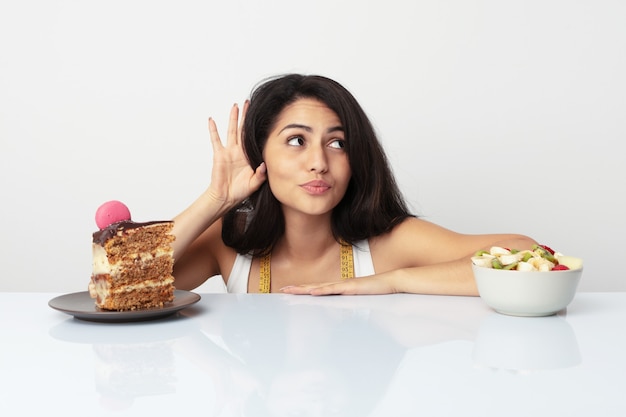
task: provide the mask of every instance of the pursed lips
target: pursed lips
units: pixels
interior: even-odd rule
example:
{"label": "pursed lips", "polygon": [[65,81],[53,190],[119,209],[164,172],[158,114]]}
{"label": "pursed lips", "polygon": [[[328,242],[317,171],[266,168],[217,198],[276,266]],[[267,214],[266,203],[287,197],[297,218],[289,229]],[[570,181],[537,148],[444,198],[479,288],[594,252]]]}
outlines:
{"label": "pursed lips", "polygon": [[308,192],[312,194],[320,194],[325,192],[331,188],[329,184],[324,181],[319,180],[315,180],[299,185]]}

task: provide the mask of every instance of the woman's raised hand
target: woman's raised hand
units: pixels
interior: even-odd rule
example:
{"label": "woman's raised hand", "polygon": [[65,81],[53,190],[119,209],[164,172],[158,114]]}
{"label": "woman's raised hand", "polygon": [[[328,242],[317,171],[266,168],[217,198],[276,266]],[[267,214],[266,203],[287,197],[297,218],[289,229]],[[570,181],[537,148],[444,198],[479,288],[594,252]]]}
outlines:
{"label": "woman's raised hand", "polygon": [[259,188],[266,179],[266,171],[265,164],[261,163],[254,171],[250,166],[243,149],[242,138],[242,129],[249,102],[245,101],[243,108],[241,119],[239,122],[239,107],[236,103],[231,109],[225,146],[221,141],[215,121],[209,117],[209,130],[213,152],[213,161],[211,183],[208,190],[214,199],[230,208],[242,201]]}
{"label": "woman's raised hand", "polygon": [[178,288],[192,289],[199,285],[208,277],[220,272],[214,265],[218,262],[208,260],[210,247],[215,234],[209,233],[202,235],[223,215],[258,189],[266,179],[266,169],[263,163],[254,170],[250,167],[243,148],[242,140],[242,125],[248,106],[247,101],[243,108],[241,124],[239,120],[239,107],[235,104],[231,110],[227,134],[226,143],[221,142],[214,119],[209,118],[209,130],[213,153],[213,161],[211,182],[208,188],[188,207],[174,218],[174,227],[172,232],[176,238],[172,245],[176,262],[175,271]]}

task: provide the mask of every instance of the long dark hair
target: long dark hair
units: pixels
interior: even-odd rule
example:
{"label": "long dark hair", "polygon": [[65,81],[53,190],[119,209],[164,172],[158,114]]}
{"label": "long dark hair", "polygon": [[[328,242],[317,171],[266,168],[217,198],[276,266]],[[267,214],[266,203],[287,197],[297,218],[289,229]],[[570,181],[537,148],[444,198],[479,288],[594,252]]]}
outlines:
{"label": "long dark hair", "polygon": [[[336,113],[343,125],[346,141],[346,149],[352,174],[345,196],[334,209],[331,218],[331,227],[335,240],[352,243],[388,232],[405,219],[411,216],[396,183],[385,154],[370,121],[359,104],[350,92],[337,82],[326,77],[311,75],[290,74],[266,80],[253,89],[243,127],[243,146],[250,164],[254,169],[263,162],[262,151],[279,114],[288,105],[299,99],[308,98],[319,100]],[[261,256],[270,252],[284,232],[285,228],[283,213],[279,202],[273,195],[266,181],[258,190],[236,207],[227,212],[223,219],[222,237],[225,243],[240,253]]]}

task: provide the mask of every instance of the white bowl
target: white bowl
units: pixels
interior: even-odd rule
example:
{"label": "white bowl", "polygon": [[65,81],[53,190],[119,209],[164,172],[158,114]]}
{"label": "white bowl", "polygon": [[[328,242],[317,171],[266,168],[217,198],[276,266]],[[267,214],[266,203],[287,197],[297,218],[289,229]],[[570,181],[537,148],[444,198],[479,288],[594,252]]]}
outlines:
{"label": "white bowl", "polygon": [[472,265],[473,270],[480,296],[486,304],[501,314],[517,316],[547,316],[555,314],[565,308],[574,298],[583,270],[582,266],[576,269],[553,271],[524,271],[495,269]]}

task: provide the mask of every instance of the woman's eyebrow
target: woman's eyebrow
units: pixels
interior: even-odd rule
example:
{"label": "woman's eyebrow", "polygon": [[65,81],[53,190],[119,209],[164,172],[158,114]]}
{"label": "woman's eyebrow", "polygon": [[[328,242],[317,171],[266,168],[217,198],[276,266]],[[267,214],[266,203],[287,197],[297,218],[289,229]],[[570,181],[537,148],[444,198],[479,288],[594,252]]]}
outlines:
{"label": "woman's eyebrow", "polygon": [[302,129],[308,131],[306,132],[311,132],[312,130],[312,128],[308,126],[300,124],[289,124],[282,128],[279,132],[280,133],[288,129]]}
{"label": "woman's eyebrow", "polygon": [[[282,128],[279,132],[280,133],[288,129],[302,129],[308,132],[312,132],[314,130],[309,126],[301,124],[297,124],[293,123],[295,124],[289,124]],[[343,133],[344,129],[343,126],[336,126],[327,129],[327,133],[332,133],[338,131],[342,131]]]}
{"label": "woman's eyebrow", "polygon": [[327,128],[327,133],[331,133],[339,131],[343,132],[344,130],[343,126],[339,125],[339,126],[332,127],[328,129]]}

